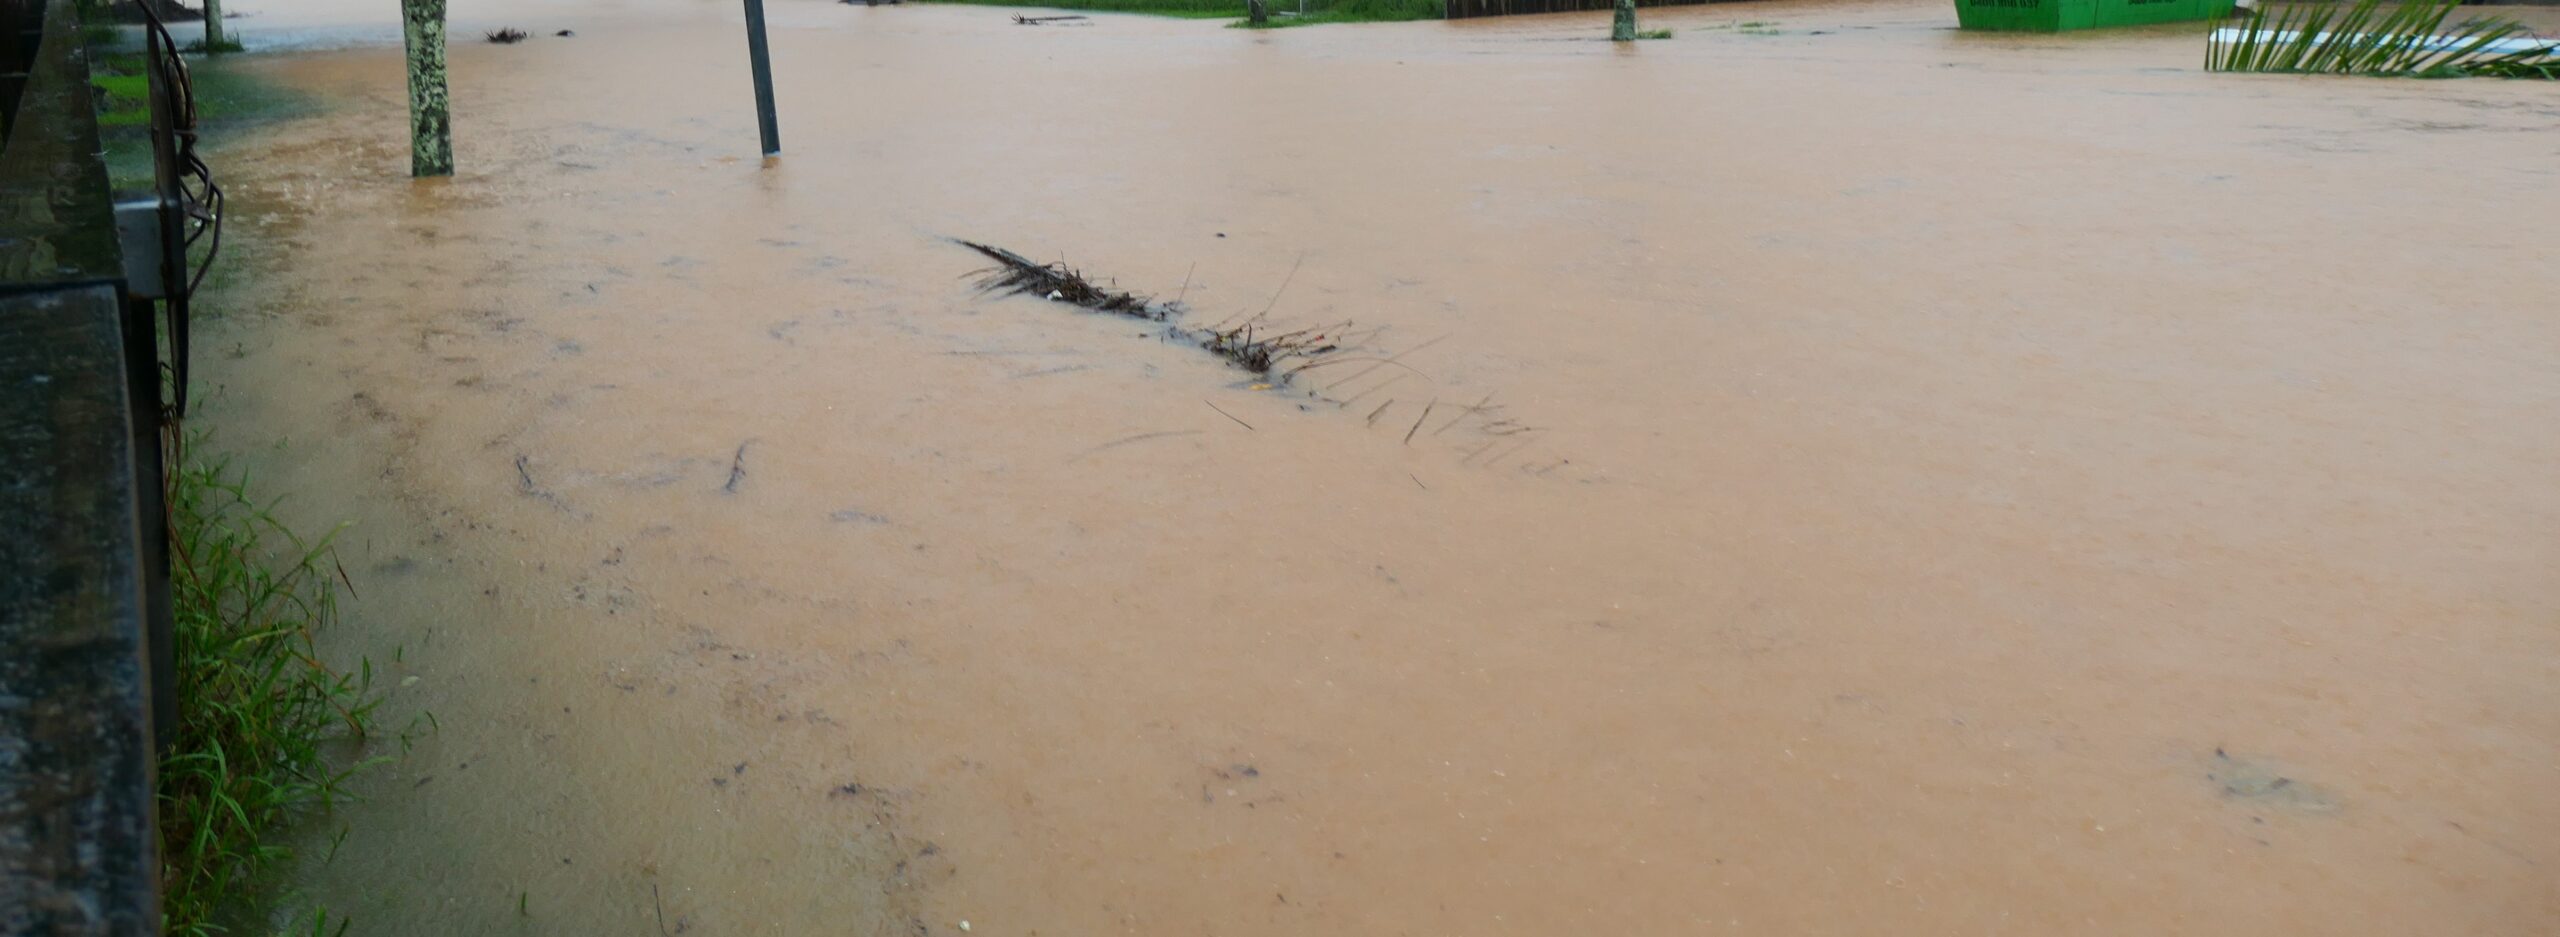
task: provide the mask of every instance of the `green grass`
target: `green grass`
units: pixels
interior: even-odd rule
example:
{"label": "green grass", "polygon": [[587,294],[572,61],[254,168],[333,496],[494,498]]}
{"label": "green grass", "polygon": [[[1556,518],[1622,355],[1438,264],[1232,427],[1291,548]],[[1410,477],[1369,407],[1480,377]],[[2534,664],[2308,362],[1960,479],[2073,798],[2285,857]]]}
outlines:
{"label": "green grass", "polygon": [[[115,51],[116,45],[91,45],[91,81],[102,93],[98,115],[111,178],[119,189],[148,188],[152,173],[148,143],[148,82],[143,54],[136,51]],[[189,71],[195,93],[200,131],[209,140],[256,122],[307,114],[317,107],[314,99],[267,79],[236,61],[189,57]]]}
{"label": "green grass", "polygon": [[109,73],[103,69],[93,69],[92,83],[104,93],[98,113],[99,123],[103,127],[142,126],[148,123],[148,78],[142,74]]}
{"label": "green grass", "polygon": [[1295,11],[1296,5],[1285,0],[1278,0],[1269,7],[1273,14],[1266,29],[1339,23],[1376,22],[1397,22],[1441,19],[1445,11],[1441,0],[1339,0],[1335,2],[1311,2],[1309,12],[1304,15],[1280,16],[1281,11]]}
{"label": "green grass", "polygon": [[1006,7],[1030,7],[1102,12],[1136,13],[1188,18],[1216,19],[1244,16],[1246,11],[1242,0],[916,0],[922,3],[957,4]]}
{"label": "green grass", "polygon": [[[346,673],[321,661],[314,636],[337,619],[336,592],[345,579],[325,539],[307,542],[276,520],[269,504],[255,500],[245,479],[222,461],[198,459],[182,444],[173,459],[168,487],[172,561],[172,598],[179,713],[175,747],[159,766],[165,933],[187,937],[233,933],[234,926],[258,920],[259,902],[270,895],[273,877],[293,856],[284,829],[335,804],[350,774],[368,764],[331,757],[336,745],[366,738],[377,702],[369,661]],[[325,911],[309,919],[315,933],[328,931]]]}
{"label": "green grass", "polygon": [[[287,831],[344,798],[344,781],[370,761],[338,757],[367,736],[377,701],[368,662],[347,673],[333,669],[316,654],[314,636],[336,619],[337,587],[345,582],[324,539],[308,542],[285,527],[227,462],[197,458],[201,436],[185,436],[172,446],[167,488],[179,725],[158,773],[163,862],[163,934],[185,937],[272,931],[263,913],[275,896],[276,877],[294,858]],[[152,174],[148,140],[148,81],[141,53],[116,50],[124,35],[113,29],[87,29],[93,82],[99,90],[102,136],[111,175],[120,188],[146,187]],[[209,137],[244,129],[253,121],[307,112],[313,102],[243,70],[197,57],[189,61],[201,130]],[[296,916],[291,931],[321,937],[344,933],[348,922],[315,908]],[[217,266],[216,281],[234,273]]]}
{"label": "green grass", "polygon": [[[1441,0],[1308,0],[1305,15],[1299,15],[1300,4],[1294,0],[1268,0],[1269,29],[1330,23],[1402,21],[1440,19],[1444,12]],[[1100,12],[1134,13],[1188,18],[1236,19],[1241,27],[1248,11],[1244,0],[917,0],[929,3],[954,3],[1006,7],[1035,7]]]}
{"label": "green grass", "polygon": [[1636,33],[1636,38],[1640,40],[1665,40],[1673,38],[1675,32],[1669,28],[1659,28],[1657,29],[1642,30]]}

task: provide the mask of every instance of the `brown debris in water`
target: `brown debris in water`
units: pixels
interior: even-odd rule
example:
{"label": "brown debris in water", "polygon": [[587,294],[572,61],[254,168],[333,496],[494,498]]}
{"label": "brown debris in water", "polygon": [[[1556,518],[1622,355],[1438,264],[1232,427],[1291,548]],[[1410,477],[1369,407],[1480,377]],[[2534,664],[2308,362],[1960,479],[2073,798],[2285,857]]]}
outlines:
{"label": "brown debris in water", "polygon": [[488,41],[498,44],[511,44],[523,41],[529,34],[519,29],[509,27],[485,34]]}
{"label": "brown debris in water", "polygon": [[1003,248],[960,239],[960,244],[996,261],[998,266],[972,272],[981,291],[1010,295],[1029,294],[1081,307],[1159,322],[1167,320],[1179,310],[1170,304],[1157,305],[1148,297],[1098,286],[1077,270],[1061,262],[1043,265]]}
{"label": "brown debris in water", "polygon": [[1186,341],[1242,369],[1284,384],[1297,372],[1332,359],[1345,349],[1341,337],[1351,322],[1271,333],[1263,322],[1268,308],[1234,325],[1223,323],[1204,328],[1190,328],[1169,323],[1185,311],[1180,303],[1156,303],[1149,297],[1101,286],[1064,262],[1041,264],[1003,248],[960,239],[958,243],[998,262],[998,266],[972,272],[981,291],[1006,295],[1027,294],[1098,311],[1167,324],[1166,335]]}
{"label": "brown debris in water", "polygon": [[729,475],[721,490],[725,494],[736,494],[747,476],[744,458],[750,445],[755,440],[747,440],[740,443],[735,450]]}
{"label": "brown debris in water", "polygon": [[1277,366],[1295,359],[1311,363],[1320,357],[1341,351],[1341,346],[1327,337],[1350,325],[1348,321],[1328,327],[1302,329],[1274,334],[1261,334],[1256,327],[1260,315],[1240,325],[1226,329],[1208,329],[1194,333],[1203,348],[1228,360],[1239,367],[1261,374],[1268,374]]}

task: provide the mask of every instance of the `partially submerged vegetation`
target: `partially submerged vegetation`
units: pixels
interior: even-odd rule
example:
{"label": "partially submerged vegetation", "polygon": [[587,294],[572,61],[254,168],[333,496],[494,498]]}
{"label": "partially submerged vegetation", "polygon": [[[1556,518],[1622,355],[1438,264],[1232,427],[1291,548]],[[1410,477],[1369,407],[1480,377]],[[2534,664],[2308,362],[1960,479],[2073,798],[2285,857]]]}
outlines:
{"label": "partially submerged vegetation", "polygon": [[[1329,23],[1411,21],[1443,18],[1444,10],[1441,0],[1265,0],[1271,18],[1264,29]],[[917,0],[929,3],[958,3],[1006,7],[1030,7],[1105,12],[1131,13],[1206,19],[1237,19],[1240,27],[1249,11],[1245,0]]]}
{"label": "partially submerged vegetation", "polygon": [[164,933],[213,936],[257,919],[259,898],[269,893],[271,875],[293,856],[283,829],[344,797],[343,783],[364,763],[332,757],[332,743],[361,741],[370,730],[375,704],[369,662],[345,673],[323,662],[315,646],[316,633],[335,620],[337,588],[346,582],[326,540],[306,541],[285,528],[226,463],[192,458],[183,443],[172,460],[168,485],[173,613],[179,718],[158,774],[163,857]]}
{"label": "partially submerged vegetation", "polygon": [[[109,171],[119,189],[148,186],[151,176],[148,148],[149,99],[145,57],[139,49],[126,47],[127,37],[120,31],[109,29],[90,37],[91,82],[98,90],[97,113]],[[199,124],[238,123],[294,116],[311,110],[311,100],[230,61],[195,58],[188,62]]]}
{"label": "partially submerged vegetation", "polygon": [[1161,322],[1182,311],[1178,302],[1157,304],[1149,297],[1099,285],[1063,262],[1040,264],[1004,248],[960,239],[961,244],[996,262],[997,266],[973,272],[980,290],[1008,295],[1029,294],[1090,309]]}
{"label": "partially submerged vegetation", "polygon": [[1135,13],[1188,18],[1219,19],[1245,16],[1246,10],[1244,0],[915,0],[924,3],[1065,9],[1104,12]]}
{"label": "partially submerged vegetation", "polygon": [[2242,26],[2217,30],[2208,41],[2207,68],[2212,71],[2348,74],[2427,78],[2484,77],[2560,79],[2560,40],[2537,39],[2524,24],[2501,17],[2472,18],[2447,27],[2446,22],[2461,0],[2402,0],[2396,9],[2383,13],[2380,0],[2361,0],[2349,9],[2330,5],[2288,8],[2271,19],[2262,7]]}
{"label": "partially submerged vegetation", "polygon": [[1368,22],[1397,22],[1441,19],[1446,14],[1441,0],[1342,0],[1305,5],[1293,10],[1287,0],[1277,0],[1271,4],[1273,17],[1264,28],[1280,28],[1337,23]]}
{"label": "partially submerged vegetation", "polygon": [[[171,432],[165,494],[170,545],[172,625],[178,724],[159,728],[169,742],[157,771],[164,934],[192,937],[270,930],[265,911],[275,895],[276,876],[294,857],[289,829],[343,799],[346,779],[368,762],[352,756],[371,728],[376,702],[369,663],[342,672],[320,658],[315,636],[337,618],[337,590],[348,582],[332,557],[327,537],[309,542],[287,529],[227,462],[199,457],[201,435]],[[108,169],[119,188],[144,188],[151,180],[147,62],[127,29],[100,25],[85,29]],[[189,70],[199,121],[239,122],[299,113],[307,100],[237,68],[193,58]],[[302,915],[295,929],[330,934],[346,923],[315,909]]]}
{"label": "partially submerged vegetation", "polygon": [[974,272],[980,290],[1007,295],[1028,294],[1097,311],[1164,324],[1166,338],[1190,343],[1274,384],[1285,384],[1298,373],[1321,364],[1346,359],[1336,358],[1349,344],[1344,332],[1352,322],[1274,332],[1264,321],[1271,308],[1206,327],[1189,327],[1173,322],[1188,311],[1179,301],[1157,303],[1150,297],[1100,285],[1064,263],[1040,264],[1007,249],[961,239],[958,243],[996,261],[997,265]]}

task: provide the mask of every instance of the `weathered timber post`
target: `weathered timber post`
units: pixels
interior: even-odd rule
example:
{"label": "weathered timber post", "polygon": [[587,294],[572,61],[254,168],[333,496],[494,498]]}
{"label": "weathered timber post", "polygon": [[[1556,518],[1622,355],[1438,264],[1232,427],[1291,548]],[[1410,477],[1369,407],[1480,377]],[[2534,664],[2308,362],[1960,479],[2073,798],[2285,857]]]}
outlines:
{"label": "weathered timber post", "polygon": [[1265,0],[1248,0],[1249,16],[1249,25],[1256,28],[1268,26],[1268,14]]}
{"label": "weathered timber post", "polygon": [[1637,40],[1636,0],[1616,0],[1611,39],[1620,42],[1630,42]]}
{"label": "weathered timber post", "polygon": [[413,177],[450,176],[454,170],[451,141],[446,59],[446,0],[402,0],[410,98]]}

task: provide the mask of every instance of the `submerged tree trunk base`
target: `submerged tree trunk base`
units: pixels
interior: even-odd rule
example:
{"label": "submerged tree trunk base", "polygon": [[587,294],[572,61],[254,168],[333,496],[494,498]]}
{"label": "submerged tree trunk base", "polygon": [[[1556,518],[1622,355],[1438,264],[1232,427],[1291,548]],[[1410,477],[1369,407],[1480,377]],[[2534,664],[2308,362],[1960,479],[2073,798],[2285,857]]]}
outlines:
{"label": "submerged tree trunk base", "polygon": [[450,136],[446,59],[445,0],[402,0],[410,101],[413,177],[448,176],[455,171]]}
{"label": "submerged tree trunk base", "polygon": [[1611,39],[1618,42],[1630,42],[1637,39],[1637,29],[1636,8],[1634,0],[1616,0]]}

